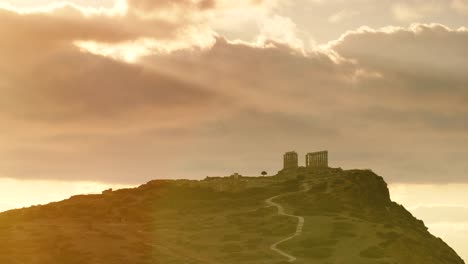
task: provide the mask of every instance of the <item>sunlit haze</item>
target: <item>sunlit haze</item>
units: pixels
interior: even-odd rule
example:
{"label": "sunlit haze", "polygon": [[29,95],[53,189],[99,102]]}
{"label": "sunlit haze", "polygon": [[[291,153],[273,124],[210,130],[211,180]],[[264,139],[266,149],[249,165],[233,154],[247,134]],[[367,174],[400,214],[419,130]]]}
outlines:
{"label": "sunlit haze", "polygon": [[243,0],[67,0],[0,0],[0,211],[63,200],[75,194],[101,193],[105,189],[134,187],[154,179],[200,179],[239,172],[244,175],[257,175],[265,169],[271,176],[281,169],[281,154],[293,149],[301,153],[316,149],[328,149],[331,167],[372,169],[389,183],[393,200],[402,204],[426,223],[432,233],[443,238],[464,258],[468,259],[468,61],[468,0],[348,0],[265,0],[261,1]]}

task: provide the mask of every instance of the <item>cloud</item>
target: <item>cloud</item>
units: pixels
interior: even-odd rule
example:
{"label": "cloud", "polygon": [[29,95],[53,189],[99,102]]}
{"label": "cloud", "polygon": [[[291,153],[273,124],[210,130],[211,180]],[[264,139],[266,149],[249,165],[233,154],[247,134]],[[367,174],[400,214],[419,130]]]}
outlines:
{"label": "cloud", "polygon": [[259,38],[264,41],[265,40],[271,40],[288,44],[295,47],[299,49],[304,48],[304,44],[302,40],[298,36],[298,30],[296,24],[289,18],[276,15],[275,16],[266,18],[261,21],[260,34]]}
{"label": "cloud", "polygon": [[[84,18],[64,17],[53,14],[32,14],[22,15],[8,11],[0,11],[0,31],[5,38],[0,44],[0,55],[5,59],[0,62],[0,111],[3,149],[0,156],[11,158],[2,160],[2,173],[12,177],[73,179],[79,176],[90,180],[101,179],[121,181],[130,181],[121,176],[131,170],[128,165],[120,176],[109,173],[117,160],[130,158],[129,154],[145,145],[165,148],[165,139],[158,139],[158,134],[171,130],[175,131],[206,118],[216,104],[220,105],[224,99],[218,97],[217,92],[202,86],[138,64],[131,64],[86,52],[75,46],[74,41],[78,39],[92,39],[111,42],[133,38],[133,34],[127,34],[104,21]],[[145,170],[147,161],[140,156],[140,160],[126,162],[138,164],[141,170]],[[86,164],[84,170],[79,170],[80,164]],[[120,147],[129,152],[123,155]],[[149,175],[147,170],[140,175]],[[108,153],[112,148],[114,153]]]}
{"label": "cloud", "polygon": [[[164,156],[162,149],[175,148],[183,139],[172,138],[178,130],[184,130],[210,117],[210,112],[222,103],[222,99],[217,97],[216,93],[198,85],[185,82],[139,66],[130,65],[97,56],[70,50],[68,54],[61,52],[33,67],[26,68],[15,76],[8,76],[6,83],[0,87],[0,92],[5,95],[0,98],[2,138],[8,142],[2,142],[2,174],[19,178],[51,178],[67,180],[80,179],[125,182],[141,181],[129,176],[135,174],[142,178],[149,178],[152,157]],[[166,168],[161,166],[157,169],[161,172]],[[113,173],[116,167],[120,167],[118,172]],[[73,66],[64,65],[64,60]]]}
{"label": "cloud", "polygon": [[140,10],[148,11],[150,12],[154,10],[158,10],[162,8],[169,8],[180,7],[186,9],[207,9],[215,7],[215,0],[201,0],[197,1],[185,0],[178,0],[174,1],[168,0],[156,0],[158,1],[150,0],[126,0],[129,7]]}
{"label": "cloud", "polygon": [[[176,1],[176,12],[190,12],[184,19],[158,16],[159,9],[174,8],[167,2],[138,1],[130,3],[129,11],[123,15],[85,14],[73,7],[65,7],[45,13],[20,14],[3,10],[0,15],[0,32],[9,37],[0,43],[0,92],[6,96],[0,97],[0,144],[0,173],[15,178],[79,179],[137,183],[153,178],[202,177],[208,174],[223,174],[229,167],[239,172],[242,168],[251,173],[268,168],[271,172],[279,168],[276,156],[293,145],[303,152],[318,148],[328,148],[335,156],[336,165],[346,167],[371,167],[389,174],[394,181],[464,181],[466,151],[461,143],[466,141],[466,78],[463,74],[466,32],[439,25],[415,25],[409,28],[363,29],[347,33],[323,50],[307,50],[300,47],[300,31],[289,17],[266,15],[267,20],[255,41],[229,40],[205,26],[205,16],[229,8],[229,3],[221,1],[203,7],[194,2]],[[130,64],[113,55],[124,51],[139,52],[142,57]],[[196,32],[207,32],[202,41],[187,38]],[[208,160],[217,161],[222,167],[213,166]],[[189,28],[200,29],[185,35]],[[191,40],[180,46],[184,37]],[[150,42],[141,48],[139,41]],[[252,4],[257,8],[264,2]],[[161,53],[158,47],[168,49]]]}
{"label": "cloud", "polygon": [[[214,12],[216,3],[210,0],[194,1],[185,0],[175,1],[158,0],[158,1],[131,0],[127,1],[119,1],[112,7],[90,7],[69,2],[54,2],[46,6],[30,8],[7,5],[0,6],[0,19],[7,22],[0,27],[0,32],[9,37],[3,45],[7,45],[19,43],[18,37],[40,39],[45,49],[49,45],[69,45],[73,43],[88,51],[97,52],[117,58],[130,58],[134,61],[136,57],[158,51],[169,51],[180,48],[203,47],[210,45],[213,41],[215,34],[208,25],[210,12]],[[135,43],[146,52],[135,51]],[[24,33],[21,37],[15,27],[19,27]]]}
{"label": "cloud", "polygon": [[452,8],[457,12],[463,15],[467,15],[468,13],[468,2],[464,0],[452,0],[451,5]]}
{"label": "cloud", "polygon": [[365,84],[370,87],[369,92],[382,97],[378,106],[368,108],[366,116],[376,122],[400,123],[406,126],[422,124],[434,132],[442,130],[453,133],[466,133],[468,111],[466,104],[468,100],[468,91],[466,87],[468,79],[464,71],[468,66],[467,61],[462,59],[468,55],[465,47],[468,43],[468,31],[464,28],[452,29],[436,24],[427,25],[423,24],[415,24],[409,28],[388,27],[378,30],[362,29],[344,34],[340,40],[334,43],[332,48],[345,58],[355,61],[360,66],[379,72],[383,78]]}
{"label": "cloud", "polygon": [[[0,4],[0,10],[5,20],[14,19],[11,23],[5,25],[10,31],[4,29],[6,34],[11,35],[12,25],[28,25],[28,35],[43,39],[47,43],[56,43],[54,38],[61,37],[62,41],[68,44],[70,40],[83,49],[97,54],[133,62],[145,55],[157,52],[171,52],[178,49],[201,48],[206,48],[212,45],[219,32],[230,32],[235,35],[237,31],[262,39],[269,38],[277,41],[288,42],[297,46],[302,44],[297,36],[294,22],[289,18],[276,15],[270,12],[279,5],[276,0],[255,1],[245,0],[235,2],[222,0],[179,0],[175,1],[161,0],[154,1],[140,0],[121,0],[109,7],[90,6],[83,3],[79,4],[72,2],[52,2],[45,6],[21,7],[10,5]],[[279,32],[276,26],[284,31]]]}
{"label": "cloud", "polygon": [[332,48],[348,59],[355,59],[360,65],[391,74],[405,74],[409,78],[426,78],[432,82],[424,83],[430,87],[423,88],[429,91],[431,86],[439,86],[441,81],[450,82],[454,89],[467,80],[463,69],[468,66],[467,62],[462,58],[468,54],[465,47],[468,41],[468,30],[464,28],[452,29],[439,24],[413,24],[410,28],[389,27],[376,30],[363,28],[344,34],[339,41],[334,42]]}
{"label": "cloud", "polygon": [[[466,155],[454,142],[461,144],[466,137],[468,114],[467,104],[468,94],[466,87],[468,80],[463,70],[468,66],[462,58],[467,55],[465,47],[468,43],[468,33],[465,28],[453,29],[440,25],[415,24],[408,28],[389,27],[375,30],[366,28],[346,33],[337,41],[332,43],[331,48],[343,57],[354,62],[358,66],[368,70],[377,72],[382,77],[373,79],[362,79],[359,85],[360,89],[370,100],[366,104],[367,109],[356,115],[371,124],[387,127],[396,143],[401,146],[405,140],[412,140],[412,147],[399,157],[393,157],[389,154],[383,155],[382,160],[394,159],[394,163],[399,163],[399,169],[389,169],[396,173],[400,171],[411,171],[416,168],[425,173],[425,177],[435,181],[444,180],[440,176],[463,179],[467,176],[462,173],[464,166],[458,160]],[[425,141],[436,143],[438,151],[424,154],[425,160],[418,161],[423,144],[421,136],[426,137]],[[429,165],[439,162],[447,165],[433,166]],[[414,170],[412,179],[417,180],[417,174]],[[415,133],[421,133],[418,137]],[[371,155],[369,159],[376,157]]]}
{"label": "cloud", "polygon": [[[219,38],[215,45],[202,56],[193,57],[188,53],[183,52],[164,59],[154,59],[160,67],[205,84],[212,83],[213,70],[221,82],[213,83],[228,93],[232,102],[236,102],[238,108],[227,118],[215,120],[204,127],[203,132],[216,145],[204,140],[195,144],[198,148],[208,149],[207,153],[238,153],[252,145],[262,146],[262,153],[277,153],[293,144],[305,152],[309,148],[325,147],[333,150],[343,166],[369,166],[386,172],[399,181],[456,181],[465,179],[462,157],[467,156],[462,147],[466,132],[466,108],[462,98],[466,92],[455,86],[464,79],[454,80],[449,70],[438,83],[445,83],[444,89],[424,89],[424,85],[438,79],[436,74],[419,71],[413,73],[406,68],[407,61],[398,61],[393,65],[379,65],[379,57],[395,49],[382,49],[375,60],[363,60],[350,54],[339,53],[346,59],[336,62],[328,54],[319,52],[304,54],[284,45],[275,44],[258,47],[250,45],[232,43]],[[345,37],[341,46],[333,46],[338,53],[343,47],[352,48],[355,44]],[[372,50],[360,41],[356,46],[364,50]],[[418,63],[427,66],[427,61],[414,61],[415,67],[419,67]],[[381,142],[377,145],[368,145],[369,140]],[[343,135],[353,135],[352,143]],[[367,45],[380,42],[371,38]],[[257,171],[258,165],[252,165],[252,171]],[[453,93],[446,94],[445,89],[452,89]],[[446,98],[445,103],[440,102],[439,98]],[[437,148],[437,152],[431,153],[431,148]],[[431,35],[437,40],[436,31]],[[457,35],[456,31],[447,34]],[[281,138],[288,140],[272,140]]]}
{"label": "cloud", "polygon": [[392,13],[395,18],[400,21],[408,22],[412,22],[420,20],[427,16],[435,14],[440,12],[443,8],[443,2],[437,1],[410,1],[410,3],[397,3],[392,6]]}
{"label": "cloud", "polygon": [[[127,14],[123,16],[111,16],[104,14],[98,14],[88,15],[73,6],[66,5],[46,13],[33,13],[25,15],[20,15],[13,11],[4,10],[0,9],[0,20],[4,21],[0,27],[0,32],[5,36],[9,36],[2,42],[3,52],[7,49],[16,50],[20,53],[27,52],[23,55],[29,56],[28,45],[31,41],[41,40],[41,46],[46,52],[50,49],[54,49],[61,45],[69,45],[76,41],[89,41],[99,43],[112,44],[116,44],[134,41],[141,39],[175,40],[192,32],[191,29],[199,26],[195,23],[184,21],[172,21],[167,18],[153,18],[148,20],[132,14]],[[20,45],[13,49],[10,46],[12,45]]]}
{"label": "cloud", "polygon": [[[3,77],[0,92],[9,96],[2,97],[0,105],[2,118],[0,124],[6,140],[0,156],[10,158],[1,160],[2,174],[18,178],[41,178],[95,180],[126,182],[138,182],[157,177],[199,176],[195,171],[193,175],[183,174],[184,168],[180,165],[203,161],[195,158],[202,149],[206,159],[211,155],[208,151],[218,139],[226,152],[233,145],[220,139],[236,137],[236,134],[221,135],[215,132],[220,120],[231,120],[229,130],[244,126],[254,127],[260,120],[267,127],[282,127],[282,131],[270,133],[287,133],[287,128],[282,123],[286,121],[300,129],[311,115],[307,114],[293,122],[286,117],[294,119],[297,112],[303,112],[306,103],[316,104],[317,110],[326,106],[327,102],[336,100],[336,89],[342,89],[336,82],[347,84],[348,76],[354,74],[351,65],[338,65],[325,53],[305,54],[287,45],[266,41],[257,45],[232,42],[219,38],[214,46],[207,50],[188,49],[168,54],[155,54],[135,64],[129,64],[98,55],[88,53],[62,40],[52,40],[47,53],[29,53],[27,57],[21,52],[9,54],[11,61],[1,63]],[[317,125],[307,124],[301,135],[316,130],[319,135],[331,130],[317,117]],[[318,101],[311,96],[318,85],[329,90]],[[238,139],[259,138],[262,134],[240,134]],[[294,98],[301,95],[305,98],[299,102]],[[211,137],[212,144],[201,143]],[[21,43],[23,38],[19,35],[16,40]],[[246,122],[248,116],[255,117]]]}
{"label": "cloud", "polygon": [[331,23],[339,23],[343,21],[344,20],[349,19],[357,15],[359,15],[359,12],[357,11],[347,9],[343,9],[345,10],[342,10],[329,16],[328,21]]}

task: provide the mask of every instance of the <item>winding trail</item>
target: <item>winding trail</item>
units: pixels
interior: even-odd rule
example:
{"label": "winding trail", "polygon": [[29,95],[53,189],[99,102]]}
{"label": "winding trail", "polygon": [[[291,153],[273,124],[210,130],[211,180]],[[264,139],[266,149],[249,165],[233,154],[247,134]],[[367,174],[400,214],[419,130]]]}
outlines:
{"label": "winding trail", "polygon": [[270,206],[276,207],[278,211],[278,215],[288,216],[294,218],[298,220],[295,233],[271,245],[270,248],[273,252],[274,251],[288,259],[288,262],[294,262],[297,258],[285,252],[278,248],[278,244],[279,245],[296,237],[302,234],[304,223],[304,217],[290,214],[286,213],[284,207],[280,204],[273,201],[273,200],[294,194],[310,191],[310,187],[306,184],[303,184],[304,188],[303,190],[295,192],[291,192],[282,194],[268,198],[265,202]]}

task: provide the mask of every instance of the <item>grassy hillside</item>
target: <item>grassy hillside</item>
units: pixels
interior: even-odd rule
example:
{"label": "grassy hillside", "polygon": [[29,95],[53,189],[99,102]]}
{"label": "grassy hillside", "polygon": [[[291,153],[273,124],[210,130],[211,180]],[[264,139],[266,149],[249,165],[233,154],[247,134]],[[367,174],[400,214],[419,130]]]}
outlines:
{"label": "grassy hillside", "polygon": [[[278,215],[277,208],[266,206],[265,199],[288,192],[275,202],[282,204],[288,213],[305,217],[305,222],[302,234],[280,245],[280,249],[298,258],[295,263],[324,263],[363,264],[464,263],[451,248],[428,232],[422,221],[416,219],[401,206],[391,201],[386,184],[382,178],[367,170],[343,171],[339,169],[311,170],[301,168],[271,177],[245,178],[213,178],[202,181],[152,181],[137,188],[106,192],[101,195],[76,196],[64,201],[25,209],[14,210],[0,214],[0,263],[165,263],[284,263],[286,258],[269,249],[271,245],[295,232],[297,221],[290,217]],[[299,192],[305,185],[310,189],[306,192]]]}

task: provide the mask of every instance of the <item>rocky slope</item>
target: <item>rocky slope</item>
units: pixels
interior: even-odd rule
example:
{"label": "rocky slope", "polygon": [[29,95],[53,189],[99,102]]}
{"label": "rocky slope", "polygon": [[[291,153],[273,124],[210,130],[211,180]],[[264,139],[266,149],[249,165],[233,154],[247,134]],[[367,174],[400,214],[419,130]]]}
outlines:
{"label": "rocky slope", "polygon": [[[294,218],[278,215],[276,208],[266,206],[265,200],[276,195],[290,193],[274,201],[283,206],[288,213],[302,216],[305,220],[301,235],[278,246],[282,250],[297,258],[294,263],[393,264],[437,264],[447,263],[460,264],[464,262],[446,243],[430,234],[422,221],[416,219],[400,205],[391,201],[386,184],[382,178],[367,170],[356,170],[344,171],[340,169],[312,170],[300,168],[292,171],[284,171],[273,177],[211,178],[201,181],[153,181],[134,189],[107,191],[100,195],[75,196],[67,200],[46,205],[10,211],[0,214],[0,263],[107,263],[285,263],[286,259],[270,249],[271,245],[295,232],[297,223]],[[305,192],[299,192],[306,184],[309,190]]]}

